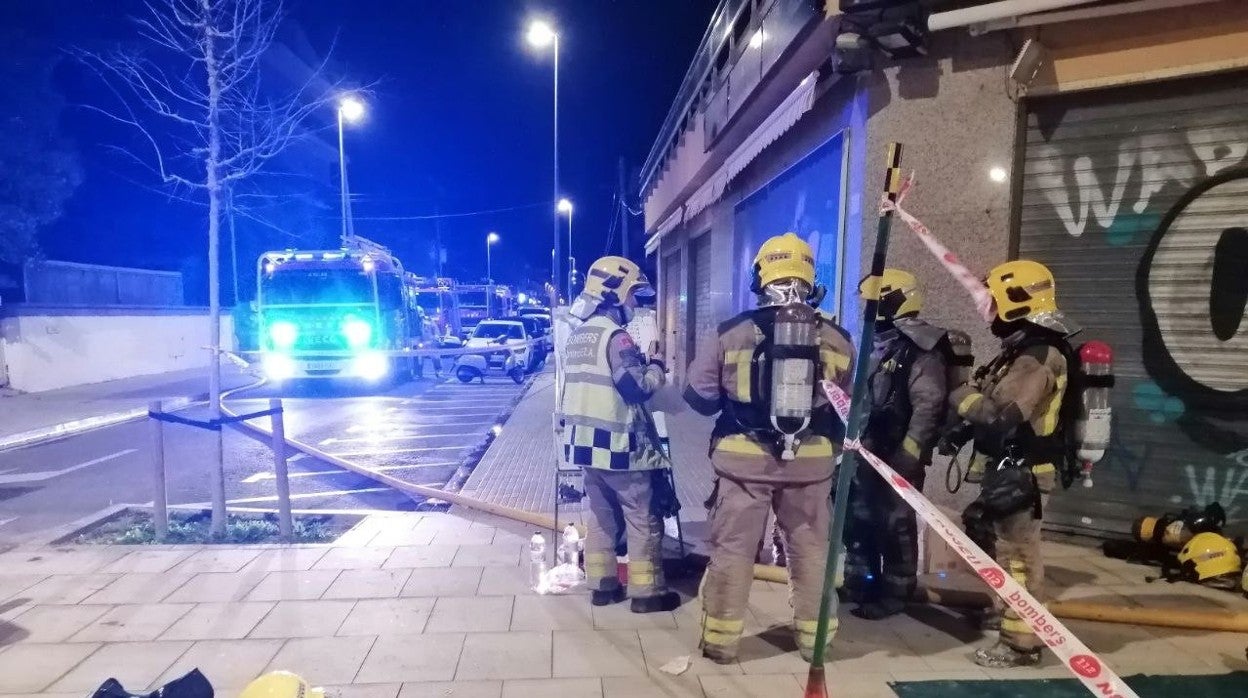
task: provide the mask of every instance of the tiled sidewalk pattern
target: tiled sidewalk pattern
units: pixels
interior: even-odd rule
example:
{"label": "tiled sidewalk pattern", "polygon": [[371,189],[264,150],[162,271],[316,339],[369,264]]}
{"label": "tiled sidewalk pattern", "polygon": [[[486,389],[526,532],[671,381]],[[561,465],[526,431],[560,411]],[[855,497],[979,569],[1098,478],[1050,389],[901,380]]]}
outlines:
{"label": "tiled sidewalk pattern", "polygon": [[[347,698],[502,696],[797,696],[806,670],[781,627],[792,614],[783,587],[755,582],[740,662],[721,667],[696,658],[689,672],[673,678],[657,669],[677,656],[694,654],[700,607],[692,600],[673,613],[635,616],[623,605],[593,609],[584,596],[537,596],[525,588],[525,528],[482,515],[400,514],[370,518],[333,546],[233,548],[199,547],[17,549],[0,555],[0,695],[83,696],[112,675],[134,692],[147,690],[198,666],[223,696],[232,696],[254,676],[271,669],[293,670]],[[1050,657],[1040,669],[987,673],[969,664],[970,647],[984,640],[950,612],[933,607],[878,624],[845,617],[827,673],[839,696],[892,696],[887,681],[918,679],[1040,678],[1063,675]],[[1245,668],[1243,635],[1070,622],[1071,629],[1122,673],[1216,673]],[[1124,604],[1176,588],[1142,589],[1135,571],[1072,547],[1050,544],[1050,578],[1078,585],[1063,593]],[[1190,587],[1210,608],[1229,607],[1235,597]]]}

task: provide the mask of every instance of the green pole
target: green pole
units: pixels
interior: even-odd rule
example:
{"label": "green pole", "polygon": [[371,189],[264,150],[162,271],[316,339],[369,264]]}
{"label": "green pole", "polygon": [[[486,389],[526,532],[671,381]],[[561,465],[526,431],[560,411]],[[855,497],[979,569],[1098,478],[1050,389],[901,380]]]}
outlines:
{"label": "green pole", "polygon": [[[842,462],[837,478],[834,503],[829,528],[829,545],[813,654],[805,694],[806,698],[822,698],[827,696],[824,667],[825,649],[833,607],[835,576],[841,557],[841,543],[845,526],[849,491],[854,470],[858,465],[857,458],[846,459],[842,442]],[[878,306],[878,285],[884,270],[892,219],[892,210],[880,212],[877,225],[877,233],[867,289],[876,291],[867,294],[857,354],[851,404],[845,431],[845,441],[858,438],[862,428],[864,401],[869,375],[869,357],[872,352],[875,320]],[[895,202],[902,182],[900,166],[902,148],[899,143],[890,143],[888,147],[884,189],[889,200]]]}

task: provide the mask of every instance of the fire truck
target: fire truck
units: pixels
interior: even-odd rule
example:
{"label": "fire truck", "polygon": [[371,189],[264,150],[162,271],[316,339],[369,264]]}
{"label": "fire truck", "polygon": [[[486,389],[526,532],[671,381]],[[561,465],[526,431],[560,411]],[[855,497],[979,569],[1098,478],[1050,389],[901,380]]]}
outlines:
{"label": "fire truck", "polygon": [[483,320],[509,317],[514,311],[514,298],[510,286],[494,284],[478,284],[476,285],[460,285],[456,288],[461,325],[461,333],[466,337]]}
{"label": "fire truck", "polygon": [[259,257],[256,295],[259,348],[264,372],[274,382],[303,378],[353,378],[375,383],[412,369],[413,358],[394,357],[383,352],[417,347],[421,337],[421,319],[411,275],[405,274],[400,260],[379,244],[357,237],[343,249],[318,251],[290,250],[266,252]]}
{"label": "fire truck", "polygon": [[434,322],[440,335],[460,336],[463,331],[461,321],[458,295],[454,279],[443,277],[426,277],[412,276],[410,282],[415,298],[415,302],[422,310],[425,315]]}

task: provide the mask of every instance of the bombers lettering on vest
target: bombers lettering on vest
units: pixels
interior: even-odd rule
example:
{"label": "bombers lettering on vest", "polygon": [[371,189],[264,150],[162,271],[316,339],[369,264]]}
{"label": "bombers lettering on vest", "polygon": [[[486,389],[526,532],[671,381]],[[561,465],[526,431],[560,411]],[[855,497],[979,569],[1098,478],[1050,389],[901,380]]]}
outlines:
{"label": "bombers lettering on vest", "polygon": [[[781,306],[768,306],[743,313],[718,326],[721,337],[744,322],[751,323],[761,337],[753,347],[740,347],[732,351],[742,358],[736,362],[737,383],[743,390],[725,395],[724,407],[716,422],[712,438],[712,445],[725,436],[740,434],[748,435],[762,446],[774,447],[778,457],[783,449],[783,434],[773,426],[770,413],[772,376],[771,371],[775,318]],[[844,429],[829,405],[825,404],[812,410],[809,426],[798,434],[803,439],[811,435],[822,436],[839,443]],[[828,375],[820,359],[816,362],[815,381],[811,387],[812,397],[817,395],[818,381]],[[819,315],[817,332],[830,327]],[[740,376],[741,371],[748,372],[747,376]]]}

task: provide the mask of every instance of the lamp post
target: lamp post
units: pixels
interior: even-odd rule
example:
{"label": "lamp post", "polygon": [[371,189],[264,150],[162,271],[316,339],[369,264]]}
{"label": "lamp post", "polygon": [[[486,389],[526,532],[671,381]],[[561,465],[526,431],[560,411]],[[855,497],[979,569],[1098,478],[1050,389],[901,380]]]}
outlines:
{"label": "lamp post", "polygon": [[488,285],[493,285],[491,265],[491,248],[494,243],[498,242],[500,238],[496,232],[489,232],[486,237],[487,272],[487,276],[486,280]]}
{"label": "lamp post", "polygon": [[363,102],[352,96],[346,96],[340,100],[337,109],[338,147],[340,174],[342,229],[341,235],[343,247],[346,247],[353,237],[353,225],[351,220],[349,194],[344,145],[344,122],[353,123],[357,122],[363,117],[365,109]]}
{"label": "lamp post", "polygon": [[[552,200],[558,200],[560,191],[559,180],[558,115],[558,77],[559,55],[559,37],[551,25],[544,21],[536,20],[530,23],[526,38],[530,45],[536,48],[552,47],[554,64],[553,133],[553,193]],[[558,289],[560,276],[558,262],[562,257],[560,239],[558,214],[556,213],[553,222],[554,253],[552,261],[552,281]]]}
{"label": "lamp post", "polygon": [[[558,202],[557,207],[557,212],[566,214],[568,221],[568,230],[567,234],[568,242],[568,259],[574,261],[573,253],[572,234],[573,206],[571,201],[565,198],[561,198]],[[567,294],[568,299],[572,297],[572,283],[571,278],[574,265],[569,270],[569,276]]]}

